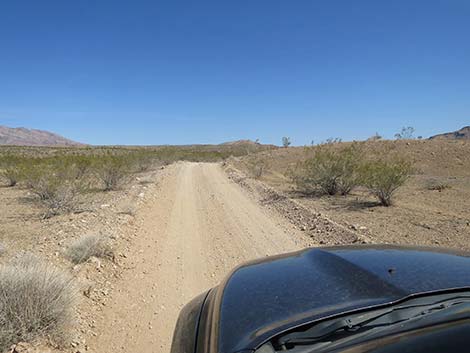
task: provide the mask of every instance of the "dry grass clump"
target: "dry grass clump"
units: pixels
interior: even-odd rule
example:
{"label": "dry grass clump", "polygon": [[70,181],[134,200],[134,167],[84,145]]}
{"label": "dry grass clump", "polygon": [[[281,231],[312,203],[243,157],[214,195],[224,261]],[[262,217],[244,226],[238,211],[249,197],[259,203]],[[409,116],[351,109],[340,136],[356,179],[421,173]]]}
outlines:
{"label": "dry grass clump", "polygon": [[452,187],[451,186],[450,184],[446,182],[433,179],[434,180],[429,180],[426,184],[426,189],[432,191],[436,191],[441,192]]}
{"label": "dry grass clump", "polygon": [[57,344],[62,344],[67,340],[73,317],[73,311],[76,295],[72,277],[50,265],[43,262],[31,254],[23,254],[8,265],[0,267],[0,351],[6,350],[13,344],[20,342],[30,342],[41,337],[45,337],[53,341]]}
{"label": "dry grass clump", "polygon": [[137,209],[135,205],[131,204],[125,204],[118,213],[120,214],[132,216],[134,217],[136,215],[137,211]]}
{"label": "dry grass clump", "polygon": [[73,263],[77,264],[82,263],[86,261],[92,257],[112,257],[113,253],[108,240],[102,236],[94,235],[86,235],[76,240],[68,247],[66,251],[66,255]]}

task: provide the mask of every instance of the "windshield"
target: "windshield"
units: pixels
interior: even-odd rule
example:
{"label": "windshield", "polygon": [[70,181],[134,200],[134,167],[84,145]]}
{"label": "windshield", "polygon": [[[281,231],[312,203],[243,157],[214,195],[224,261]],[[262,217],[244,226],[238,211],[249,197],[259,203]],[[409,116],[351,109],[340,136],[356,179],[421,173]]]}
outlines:
{"label": "windshield", "polygon": [[352,314],[331,319],[286,333],[276,337],[258,349],[256,353],[265,353],[281,351],[289,351],[293,353],[314,351],[318,352],[335,350],[397,333],[435,325],[445,322],[451,322],[461,320],[470,319],[470,292],[456,293],[413,299],[388,307]]}

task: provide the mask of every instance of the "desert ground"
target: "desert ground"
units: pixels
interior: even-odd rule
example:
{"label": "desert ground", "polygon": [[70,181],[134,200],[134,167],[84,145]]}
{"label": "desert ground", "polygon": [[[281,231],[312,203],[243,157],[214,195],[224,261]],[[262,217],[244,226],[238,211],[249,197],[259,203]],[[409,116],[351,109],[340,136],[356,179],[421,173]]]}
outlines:
{"label": "desert ground", "polygon": [[[359,188],[347,196],[304,195],[296,190],[287,176],[289,168],[305,158],[306,148],[265,149],[261,152],[251,149],[222,161],[211,154],[211,161],[187,159],[187,154],[132,175],[120,188],[106,192],[88,192],[82,196],[78,210],[45,218],[41,208],[27,188],[20,186],[0,188],[0,264],[6,265],[22,252],[31,252],[73,276],[78,293],[70,339],[61,345],[49,341],[47,335],[32,342],[17,344],[7,350],[14,352],[169,352],[173,328],[179,311],[189,300],[220,282],[233,268],[244,261],[308,247],[368,243],[409,244],[470,249],[470,143],[459,141],[379,141],[366,144],[371,154],[398,153],[412,159],[416,168],[403,187],[398,189],[392,207],[379,206],[366,190]],[[111,256],[92,256],[84,262],[73,263],[64,255],[72,242],[89,233],[107,237],[113,250]],[[266,169],[260,177],[252,177],[249,166],[252,159],[266,162]]]}

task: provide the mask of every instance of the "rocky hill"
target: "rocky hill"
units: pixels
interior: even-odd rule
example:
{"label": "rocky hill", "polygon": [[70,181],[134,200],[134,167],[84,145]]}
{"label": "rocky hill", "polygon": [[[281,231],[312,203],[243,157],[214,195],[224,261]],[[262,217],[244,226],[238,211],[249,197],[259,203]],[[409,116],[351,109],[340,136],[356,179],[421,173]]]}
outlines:
{"label": "rocky hill", "polygon": [[466,126],[461,129],[457,131],[446,133],[435,135],[429,138],[432,139],[470,139],[470,126]]}
{"label": "rocky hill", "polygon": [[10,145],[33,146],[66,146],[81,145],[80,143],[67,139],[57,134],[46,131],[21,127],[17,128],[12,128],[4,126],[0,126],[0,145]]}

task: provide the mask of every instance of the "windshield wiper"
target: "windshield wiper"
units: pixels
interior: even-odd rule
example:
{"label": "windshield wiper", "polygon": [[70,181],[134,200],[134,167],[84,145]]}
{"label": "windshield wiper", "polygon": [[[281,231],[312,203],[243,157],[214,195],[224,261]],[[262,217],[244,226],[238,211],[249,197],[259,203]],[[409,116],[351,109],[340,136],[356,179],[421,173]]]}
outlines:
{"label": "windshield wiper", "polygon": [[397,324],[414,321],[420,319],[437,312],[441,312],[460,305],[465,305],[470,307],[470,296],[455,296],[448,298],[443,300],[432,302],[415,302],[353,315],[333,320],[329,320],[315,325],[304,331],[298,331],[287,334],[279,338],[275,345],[283,350],[292,348],[301,345],[311,345],[317,343],[325,342],[329,343],[353,335],[357,335],[378,328],[391,327]]}

